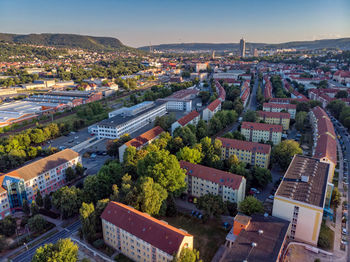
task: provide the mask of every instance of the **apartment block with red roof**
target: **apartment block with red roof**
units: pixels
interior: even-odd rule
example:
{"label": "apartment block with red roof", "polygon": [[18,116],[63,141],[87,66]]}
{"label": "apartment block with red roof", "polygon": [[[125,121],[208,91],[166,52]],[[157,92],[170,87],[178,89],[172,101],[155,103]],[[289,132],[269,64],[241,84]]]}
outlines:
{"label": "apartment block with red roof", "polygon": [[296,105],[294,104],[286,104],[268,103],[264,103],[263,106],[263,111],[272,112],[278,112],[285,111],[289,113],[291,118],[291,119],[295,119],[296,113]]}
{"label": "apartment block with red roof", "polygon": [[175,129],[179,127],[183,127],[189,124],[196,125],[200,119],[200,114],[196,111],[195,110],[191,112],[178,120],[172,124],[171,129],[171,133],[172,135],[175,130]]}
{"label": "apartment block with red roof", "polygon": [[36,161],[10,172],[0,176],[0,219],[10,214],[10,211],[22,208],[23,201],[28,199],[29,202],[34,201],[38,191],[40,191],[41,195],[45,195],[58,189],[66,184],[65,170],[69,167],[73,167],[79,163],[81,163],[81,158],[78,153],[70,149],[66,149],[62,151]]}
{"label": "apartment block with red roof", "polygon": [[263,121],[266,123],[271,124],[282,125],[284,130],[289,130],[290,120],[290,115],[289,113],[279,112],[278,112],[258,111],[258,119],[259,121]]}
{"label": "apartment block with red roof", "polygon": [[258,142],[265,141],[263,142],[271,141],[275,145],[279,144],[281,141],[283,128],[282,125],[277,125],[260,123],[250,122],[243,122],[241,128],[241,134],[245,136],[246,140],[254,142]]}
{"label": "apartment block with red roof", "polygon": [[101,216],[103,233],[103,237],[106,244],[112,247],[134,261],[141,262],[168,262],[173,261],[175,255],[178,258],[183,248],[193,249],[193,236],[181,229],[170,226],[167,222],[156,219],[131,207],[118,202],[110,201]]}
{"label": "apartment block with red roof", "polygon": [[244,200],[245,196],[246,184],[246,179],[242,176],[216,169],[197,164],[192,163],[184,161],[180,161],[180,167],[186,170],[186,180],[188,187],[188,194],[198,198],[207,194],[211,194],[221,196],[223,201],[227,201],[235,203],[239,203]]}
{"label": "apartment block with red roof", "polygon": [[269,164],[270,157],[271,151],[271,145],[263,144],[255,142],[245,141],[220,137],[216,138],[222,142],[221,151],[222,149],[221,159],[229,159],[232,155],[236,155],[239,161],[255,166],[254,165],[264,168],[268,168]]}
{"label": "apartment block with red roof", "polygon": [[121,146],[120,146],[118,150],[119,154],[119,159],[122,164],[123,161],[124,153],[127,148],[132,146],[136,148],[138,150],[147,145],[151,143],[155,140],[159,138],[160,134],[164,132],[164,131],[161,127],[157,126],[153,128],[144,133],[137,137],[127,142]]}
{"label": "apartment block with red roof", "polygon": [[313,157],[318,159],[322,162],[328,163],[330,165],[329,172],[330,172],[328,178],[331,183],[334,175],[335,167],[337,163],[337,148],[336,135],[333,124],[325,111],[320,107],[314,107],[309,113],[310,120],[313,130]]}
{"label": "apartment block with red roof", "polygon": [[203,120],[208,121],[212,118],[215,114],[216,113],[221,110],[221,101],[218,99],[216,99],[206,107],[203,111],[203,116],[202,114]]}

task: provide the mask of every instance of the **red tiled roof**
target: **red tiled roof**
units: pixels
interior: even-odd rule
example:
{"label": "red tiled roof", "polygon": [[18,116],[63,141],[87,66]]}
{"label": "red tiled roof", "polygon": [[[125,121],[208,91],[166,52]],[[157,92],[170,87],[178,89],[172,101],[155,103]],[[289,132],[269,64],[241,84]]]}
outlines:
{"label": "red tiled roof", "polygon": [[199,113],[198,112],[194,110],[195,111],[193,111],[181,118],[177,121],[180,125],[184,126],[195,118],[199,116]]}
{"label": "red tiled roof", "polygon": [[211,104],[209,104],[207,108],[211,111],[214,111],[221,103],[222,102],[218,99],[214,100]]}
{"label": "red tiled roof", "polygon": [[274,112],[262,111],[258,111],[259,118],[260,117],[264,118],[264,116],[266,117],[277,118],[290,119],[290,115],[289,113],[281,112]]}
{"label": "red tiled roof", "polygon": [[153,128],[137,137],[125,143],[125,145],[129,147],[132,146],[136,148],[138,148],[159,135],[165,131],[159,126],[157,126]]}
{"label": "red tiled roof", "polygon": [[265,107],[270,108],[275,108],[290,109],[296,109],[296,105],[294,104],[285,104],[269,103],[264,103],[263,105],[264,109]]}
{"label": "red tiled roof", "polygon": [[220,137],[216,138],[221,141],[223,147],[233,148],[235,149],[244,150],[252,152],[256,152],[266,154],[270,154],[271,148],[271,146],[266,144],[263,144],[255,142],[245,141]]}
{"label": "red tiled roof", "polygon": [[205,180],[211,181],[217,184],[226,186],[231,188],[235,190],[239,188],[242,181],[243,177],[238,175],[227,172],[212,168],[197,164],[194,164],[184,161],[181,160],[180,163],[181,168],[185,169],[187,175],[194,176],[202,179]]}
{"label": "red tiled roof", "polygon": [[246,129],[260,130],[274,132],[282,132],[283,128],[282,125],[267,124],[263,123],[247,122],[243,122],[241,128]]}
{"label": "red tiled roof", "polygon": [[337,160],[337,149],[336,140],[326,134],[322,134],[317,140],[317,145],[315,149],[314,157],[319,159],[325,157],[326,157],[330,160],[335,164],[336,164]]}
{"label": "red tiled roof", "polygon": [[101,218],[124,230],[140,239],[165,252],[170,255],[177,253],[185,236],[191,236],[191,235],[181,230],[167,224],[135,209],[121,203],[110,201],[101,216]]}
{"label": "red tiled roof", "polygon": [[321,135],[327,133],[331,134],[335,139],[336,136],[333,124],[332,123],[328,118],[322,118],[320,119],[319,119],[317,124],[318,128],[318,134]]}

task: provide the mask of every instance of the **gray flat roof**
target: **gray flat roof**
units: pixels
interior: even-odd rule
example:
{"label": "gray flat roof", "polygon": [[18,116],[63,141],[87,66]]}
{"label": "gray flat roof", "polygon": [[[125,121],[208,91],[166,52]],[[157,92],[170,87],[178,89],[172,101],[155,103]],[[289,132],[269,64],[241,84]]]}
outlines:
{"label": "gray flat roof", "polygon": [[166,102],[155,102],[154,106],[150,107],[145,110],[138,113],[136,115],[128,116],[119,115],[106,119],[103,120],[97,124],[98,126],[101,125],[113,127],[117,127],[117,126],[127,122],[149,112],[162,105],[166,104]]}

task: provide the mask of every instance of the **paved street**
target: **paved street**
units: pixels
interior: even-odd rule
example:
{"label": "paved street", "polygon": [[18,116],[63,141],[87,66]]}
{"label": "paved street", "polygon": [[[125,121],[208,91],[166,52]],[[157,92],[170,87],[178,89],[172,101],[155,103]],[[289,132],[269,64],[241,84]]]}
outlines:
{"label": "paved street", "polygon": [[250,97],[249,103],[247,107],[248,110],[256,111],[257,109],[257,101],[256,99],[257,91],[259,83],[259,79],[256,74],[255,81]]}
{"label": "paved street", "polygon": [[[346,131],[343,127],[337,120],[333,120],[333,122],[336,132],[340,137],[339,141],[340,141],[341,144],[343,144],[345,150],[343,151],[344,155],[344,165],[347,165],[347,170],[349,170],[350,166],[350,161],[349,163],[350,155],[350,144],[348,136],[346,136],[347,132]],[[350,228],[349,213],[349,208],[347,215],[348,214],[347,226],[347,230],[348,232]],[[350,187],[348,186],[347,192],[347,196],[349,196],[350,192]],[[347,258],[350,258],[350,251],[348,247],[347,248],[348,254]],[[350,237],[349,239],[349,235],[347,235],[347,238],[349,244]],[[343,182],[339,180],[339,184]],[[348,175],[348,179],[349,181],[349,177]]]}
{"label": "paved street", "polygon": [[66,228],[61,229],[61,230],[52,236],[47,239],[42,243],[36,245],[29,249],[25,252],[19,255],[12,260],[14,262],[30,262],[35,252],[39,247],[49,243],[55,243],[60,239],[69,237],[77,231],[80,227],[81,226],[80,221],[77,221],[72,224]]}

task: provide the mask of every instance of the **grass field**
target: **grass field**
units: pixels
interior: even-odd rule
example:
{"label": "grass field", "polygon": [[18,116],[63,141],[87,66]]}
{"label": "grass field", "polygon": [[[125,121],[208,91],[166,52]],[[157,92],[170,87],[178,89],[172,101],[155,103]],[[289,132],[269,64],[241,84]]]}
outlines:
{"label": "grass field", "polygon": [[179,215],[176,217],[172,217],[162,218],[163,220],[168,222],[172,226],[183,229],[194,236],[194,248],[199,250],[201,259],[205,262],[209,262],[213,257],[218,249],[225,241],[226,236],[228,232],[224,230],[221,226],[221,222],[216,220],[210,220],[206,223],[202,223],[200,220],[189,216]]}

